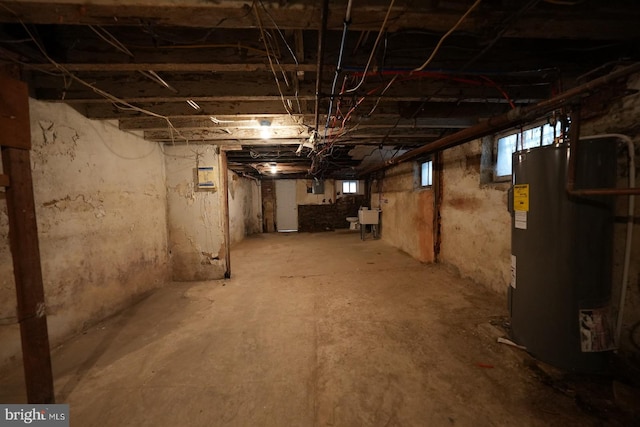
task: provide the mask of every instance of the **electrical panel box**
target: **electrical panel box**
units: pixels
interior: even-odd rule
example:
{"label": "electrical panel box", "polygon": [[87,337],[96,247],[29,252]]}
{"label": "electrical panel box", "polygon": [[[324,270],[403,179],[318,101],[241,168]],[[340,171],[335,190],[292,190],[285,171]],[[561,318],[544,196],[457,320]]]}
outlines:
{"label": "electrical panel box", "polygon": [[324,186],[324,180],[318,180],[314,179],[312,185],[312,193],[315,194],[324,194],[325,191]]}
{"label": "electrical panel box", "polygon": [[210,166],[197,167],[197,188],[201,190],[211,189],[215,189],[215,185],[214,168]]}

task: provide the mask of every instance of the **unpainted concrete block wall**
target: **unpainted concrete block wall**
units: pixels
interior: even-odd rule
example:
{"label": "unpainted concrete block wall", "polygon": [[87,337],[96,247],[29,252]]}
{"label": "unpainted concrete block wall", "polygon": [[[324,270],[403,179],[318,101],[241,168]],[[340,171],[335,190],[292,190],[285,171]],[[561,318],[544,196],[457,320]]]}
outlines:
{"label": "unpainted concrete block wall", "polygon": [[[170,254],[172,279],[176,281],[192,281],[218,279],[223,278],[225,273],[225,252],[221,187],[221,175],[220,164],[220,157],[214,146],[188,146],[165,146],[165,155],[167,200],[168,245]],[[214,166],[214,189],[199,190],[196,185],[198,166]]]}
{"label": "unpainted concrete block wall", "polygon": [[[116,121],[90,121],[65,104],[53,104],[30,100],[30,112],[32,148],[31,158],[43,277],[51,345],[55,346],[92,323],[129,304],[147,291],[166,283],[168,276],[166,217],[166,198],[163,154],[157,144],[148,142],[137,136],[119,131]],[[0,193],[0,366],[20,356],[20,341],[16,315],[16,299],[11,256],[8,244],[8,222],[5,197]]]}
{"label": "unpainted concrete block wall", "polygon": [[242,241],[246,236],[262,232],[261,185],[258,180],[242,177],[232,171],[228,171],[229,194],[230,230],[231,244]]}
{"label": "unpainted concrete block wall", "polygon": [[381,208],[380,221],[380,228],[381,238],[388,243],[406,252],[422,262],[434,262],[434,233],[433,229],[434,219],[434,194],[432,188],[418,188],[416,182],[415,163],[407,162],[385,171],[385,178],[372,184],[371,208]]}
{"label": "unpainted concrete block wall", "polygon": [[480,156],[482,149],[481,140],[478,140],[444,151],[442,156],[443,168],[443,180],[441,216],[441,244],[440,261],[456,266],[463,277],[469,277],[497,292],[505,294],[510,281],[511,225],[511,218],[507,208],[507,192],[509,184],[480,185]]}

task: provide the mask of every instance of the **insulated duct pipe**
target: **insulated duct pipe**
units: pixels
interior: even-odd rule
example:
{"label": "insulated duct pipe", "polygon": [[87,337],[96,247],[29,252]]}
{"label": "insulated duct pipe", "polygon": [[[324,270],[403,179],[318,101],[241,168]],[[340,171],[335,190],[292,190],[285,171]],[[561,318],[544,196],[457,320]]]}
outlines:
{"label": "insulated duct pipe", "polygon": [[[387,160],[381,165],[364,170],[360,175],[367,175],[415,158],[419,156],[444,150],[515,126],[520,123],[533,120],[569,103],[588,92],[601,87],[618,79],[640,71],[640,61],[626,67],[566,91],[556,96],[529,107],[518,107],[505,114],[491,118],[483,122],[410,151],[398,157]],[[619,189],[627,191],[627,189]]]}

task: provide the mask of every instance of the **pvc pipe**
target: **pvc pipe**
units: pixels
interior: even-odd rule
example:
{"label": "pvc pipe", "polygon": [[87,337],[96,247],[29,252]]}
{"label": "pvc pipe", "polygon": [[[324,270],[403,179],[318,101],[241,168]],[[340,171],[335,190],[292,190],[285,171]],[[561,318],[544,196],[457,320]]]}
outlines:
{"label": "pvc pipe", "polygon": [[[622,330],[624,308],[628,283],[629,272],[633,233],[635,209],[635,196],[630,193],[628,204],[628,214],[626,240],[621,291],[614,338],[616,347],[619,347],[619,343]],[[584,140],[610,138],[616,138],[625,142],[628,148],[629,180],[629,188],[635,188],[635,176],[636,172],[635,163],[635,149],[634,144],[631,138],[625,135],[619,134],[604,134],[582,137],[579,139]]]}

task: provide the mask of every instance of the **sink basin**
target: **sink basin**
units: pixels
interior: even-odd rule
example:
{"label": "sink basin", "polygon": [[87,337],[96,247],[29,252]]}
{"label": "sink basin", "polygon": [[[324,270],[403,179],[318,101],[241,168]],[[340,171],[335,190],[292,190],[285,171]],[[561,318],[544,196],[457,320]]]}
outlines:
{"label": "sink basin", "polygon": [[362,209],[358,211],[359,217],[358,217],[360,224],[366,224],[377,225],[379,222],[379,210],[377,209],[368,210]]}

